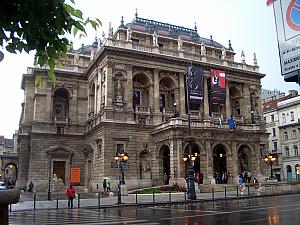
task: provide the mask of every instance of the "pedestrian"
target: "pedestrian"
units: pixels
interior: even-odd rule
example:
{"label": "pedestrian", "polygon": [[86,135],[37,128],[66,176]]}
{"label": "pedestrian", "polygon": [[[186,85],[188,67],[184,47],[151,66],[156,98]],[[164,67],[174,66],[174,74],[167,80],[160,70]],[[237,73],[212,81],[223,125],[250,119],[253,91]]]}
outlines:
{"label": "pedestrian", "polygon": [[199,177],[199,183],[202,184],[203,184],[203,173],[200,172]]}
{"label": "pedestrian", "polygon": [[240,174],[239,179],[239,185],[241,190],[243,187],[243,182],[244,184],[243,180],[244,182],[243,177],[243,176],[244,175]]}
{"label": "pedestrian", "polygon": [[68,208],[73,208],[73,199],[75,198],[76,194],[76,192],[73,186],[70,184],[66,191],[66,193],[68,200]]}
{"label": "pedestrian", "polygon": [[30,194],[34,193],[33,192],[34,185],[32,181],[31,180],[28,186],[28,193]]}
{"label": "pedestrian", "polygon": [[164,185],[168,185],[169,183],[169,178],[166,172],[163,177],[164,183]]}
{"label": "pedestrian", "polygon": [[103,181],[103,192],[106,197],[107,189],[107,183],[105,178]]}

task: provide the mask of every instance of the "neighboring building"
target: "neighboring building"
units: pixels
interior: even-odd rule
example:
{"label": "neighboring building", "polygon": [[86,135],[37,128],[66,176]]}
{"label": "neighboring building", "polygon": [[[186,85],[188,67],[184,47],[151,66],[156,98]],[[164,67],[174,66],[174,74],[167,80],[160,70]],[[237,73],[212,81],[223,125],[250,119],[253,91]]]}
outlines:
{"label": "neighboring building", "polygon": [[[62,60],[55,70],[57,81],[55,85],[50,81],[44,68],[28,68],[27,74],[23,75],[22,85],[25,95],[19,133],[20,157],[18,187],[23,188],[32,180],[37,190],[46,190],[50,180],[54,189],[70,182],[72,168],[80,168],[80,181],[76,185],[95,190],[102,183],[104,176],[114,179],[113,188],[118,182],[119,170],[112,167],[115,153],[127,152],[129,156],[129,164],[125,172],[125,178],[128,188],[134,188],[162,184],[164,173],[170,176],[170,182],[185,183],[184,177],[187,171],[187,165],[182,159],[183,155],[188,152],[188,118],[186,107],[185,77],[188,63],[192,62],[193,66],[201,68],[204,72],[203,93],[203,101],[198,105],[191,105],[191,135],[195,140],[192,144],[192,152],[197,155],[194,165],[195,172],[202,172],[206,183],[216,174],[228,171],[236,177],[243,170],[251,171],[253,177],[261,177],[261,153],[267,141],[264,122],[261,95],[261,79],[265,76],[259,72],[256,57],[253,65],[246,64],[244,53],[241,57],[241,63],[234,61],[234,52],[229,42],[228,49],[212,39],[203,38],[198,35],[197,30],[141,18],[136,16],[134,21],[125,25],[123,21],[114,34],[110,28],[108,36],[99,43],[95,41],[92,46],[83,46],[78,51],[72,50],[68,53],[68,57]],[[211,69],[221,70],[225,72],[224,95],[216,96],[210,85]],[[35,75],[42,75],[44,80],[44,90],[35,88]],[[232,113],[237,123],[236,129],[230,129],[226,122]],[[216,98],[225,102],[219,104],[212,104]]]}
{"label": "neighboring building", "polygon": [[278,108],[279,126],[281,142],[282,153],[283,175],[284,179],[291,180],[300,179],[300,137],[300,96],[298,96],[278,103]]}
{"label": "neighboring building", "polygon": [[[278,160],[275,166],[273,166],[273,172],[278,180],[287,180],[286,164],[292,160],[296,159],[288,156],[290,147],[294,148],[297,154],[297,150],[295,142],[299,142],[295,136],[299,131],[294,132],[296,130],[288,127],[295,126],[296,118],[298,116],[297,112],[290,108],[291,104],[285,104],[288,102],[294,102],[298,97],[298,91],[291,90],[287,96],[282,97],[278,98],[274,96],[270,96],[270,97],[264,104],[264,116],[266,123],[266,129],[269,134],[269,149],[266,148],[266,153],[277,153],[278,157]],[[267,169],[266,173],[270,175],[269,168],[265,168]],[[294,179],[296,178],[295,171],[294,172]],[[293,120],[288,122],[288,118]],[[293,140],[288,140],[292,137],[293,135]],[[295,105],[292,107],[296,107],[296,103]],[[289,105],[289,107],[285,106]],[[289,178],[292,179],[292,177]]]}
{"label": "neighboring building", "polygon": [[14,181],[17,179],[18,159],[17,144],[18,133],[17,132],[13,135],[13,139],[7,139],[3,137],[5,136],[0,136],[0,171],[1,177],[0,175],[0,180],[3,180],[6,176],[7,178],[11,177]]}
{"label": "neighboring building", "polygon": [[262,89],[262,96],[263,102],[264,102],[277,99],[281,98],[285,96],[285,92],[279,91],[281,90],[275,90],[277,89],[272,90]]}

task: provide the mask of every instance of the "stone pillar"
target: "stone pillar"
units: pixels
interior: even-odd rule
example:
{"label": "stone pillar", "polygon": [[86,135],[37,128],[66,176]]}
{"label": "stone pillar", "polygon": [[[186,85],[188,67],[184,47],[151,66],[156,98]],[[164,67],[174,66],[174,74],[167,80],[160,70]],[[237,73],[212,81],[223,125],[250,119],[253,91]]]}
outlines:
{"label": "stone pillar", "polygon": [[160,112],[159,105],[159,71],[158,69],[154,69],[154,91],[153,89],[154,93],[154,111],[155,113],[159,113]]}
{"label": "stone pillar", "polygon": [[229,85],[229,81],[230,80],[226,79],[226,119],[230,117],[232,113],[231,110],[230,98]]}
{"label": "stone pillar", "polygon": [[77,90],[78,86],[76,85],[74,85],[73,93],[71,99],[70,97],[69,108],[69,115],[70,119],[72,122],[77,121],[77,111],[78,109],[77,104],[78,106],[77,101]]}
{"label": "stone pillar", "polygon": [[237,143],[236,141],[232,141],[231,146],[232,163],[232,172],[230,171],[235,177],[239,175],[238,166],[238,156]]}
{"label": "stone pillar", "polygon": [[98,92],[97,87],[97,79],[95,79],[94,84],[95,88],[94,93],[94,104],[93,102],[94,106],[94,114],[97,114],[97,105],[98,107],[97,102],[97,90]]}
{"label": "stone pillar", "polygon": [[31,145],[30,147],[30,142],[27,135],[21,135],[20,133],[19,137],[20,145],[19,160],[18,177],[17,181],[16,186],[18,189],[25,189],[27,185],[28,179],[29,167],[30,155]]}
{"label": "stone pillar", "polygon": [[250,88],[249,84],[243,84],[243,97],[244,95],[243,101],[241,107],[241,113],[244,117],[246,119],[250,121],[251,121],[251,109],[250,92]]}
{"label": "stone pillar", "polygon": [[95,96],[97,102],[97,106],[96,113],[100,112],[101,106],[102,91],[102,87],[101,82],[102,78],[99,67],[97,73],[97,84],[96,88],[98,89],[97,94],[97,96]]}
{"label": "stone pillar", "polygon": [[261,85],[257,86],[257,90],[258,96],[255,96],[259,98],[257,104],[258,102],[258,115],[260,119],[260,122],[263,123],[264,123],[263,109],[263,105],[261,92],[261,88],[262,88]]}
{"label": "stone pillar", "polygon": [[206,182],[204,183],[209,184],[210,182],[209,177],[213,177],[213,154],[211,146],[211,140],[206,140],[205,142],[206,158],[206,174],[202,174],[204,175],[204,180],[206,180]]}
{"label": "stone pillar", "polygon": [[[255,143],[254,146],[254,156],[253,158],[254,160],[253,164],[255,165],[254,172],[257,175],[261,175],[261,160],[260,151],[260,147],[259,143]],[[253,173],[252,177],[254,175]]]}
{"label": "stone pillar", "polygon": [[47,121],[52,120],[52,115],[51,117],[53,107],[52,96],[52,91],[51,91],[52,89],[50,85],[51,84],[47,82],[45,86],[47,87],[45,87],[46,93],[46,103],[45,108],[46,114],[46,118],[45,118]]}
{"label": "stone pillar", "polygon": [[179,84],[180,100],[179,98],[180,104],[180,110],[178,109],[179,110],[181,115],[185,115],[186,113],[186,107],[185,98],[186,94],[185,89],[185,77],[183,73],[180,73],[179,76]]}
{"label": "stone pillar", "polygon": [[207,76],[204,76],[204,118],[206,118],[206,120],[209,116],[209,103],[208,99],[209,101],[208,89],[207,78],[208,80]]}
{"label": "stone pillar", "polygon": [[113,63],[108,61],[106,71],[105,88],[106,86],[105,95],[105,108],[112,108],[113,96],[113,83],[112,79],[113,73]]}
{"label": "stone pillar", "polygon": [[176,143],[173,138],[172,140],[171,138],[170,143],[170,178],[174,179],[175,178],[175,174],[176,160]]}
{"label": "stone pillar", "polygon": [[132,84],[133,78],[132,67],[131,65],[127,65],[126,68],[126,79],[127,79],[125,91],[125,101],[128,110],[133,110],[133,101],[132,97],[133,93],[133,82]]}

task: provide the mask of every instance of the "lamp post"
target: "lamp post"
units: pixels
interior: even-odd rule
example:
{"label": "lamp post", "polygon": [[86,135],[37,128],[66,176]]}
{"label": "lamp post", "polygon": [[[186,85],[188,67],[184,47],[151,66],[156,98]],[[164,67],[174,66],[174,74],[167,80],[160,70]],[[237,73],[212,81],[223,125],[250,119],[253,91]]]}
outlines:
{"label": "lamp post", "polygon": [[194,140],[194,139],[191,135],[191,127],[190,108],[190,85],[193,80],[193,79],[195,76],[195,75],[189,68],[186,79],[186,87],[187,95],[186,101],[187,105],[188,123],[188,138],[186,139],[188,143],[189,155],[190,155],[189,160],[188,179],[188,199],[193,200],[197,199],[196,198],[195,186],[194,169],[192,163],[192,143]]}
{"label": "lamp post", "polygon": [[125,165],[129,158],[127,153],[120,153],[118,151],[114,157],[115,160],[118,165],[119,169],[119,176],[118,193],[118,204],[121,204],[121,185],[125,185],[124,174]]}
{"label": "lamp post", "polygon": [[278,157],[277,154],[273,154],[271,153],[267,155],[265,155],[264,161],[267,162],[265,163],[270,165],[271,173],[270,179],[274,179],[273,173],[273,169],[272,167],[275,162],[276,161]]}
{"label": "lamp post", "polygon": [[251,112],[251,124],[255,124],[254,113],[253,109]]}
{"label": "lamp post", "polygon": [[48,166],[49,173],[48,180],[48,198],[46,199],[51,200],[51,161],[49,161]]}
{"label": "lamp post", "polygon": [[177,104],[175,101],[174,106],[174,116],[172,117],[177,118],[179,117],[179,112],[177,110]]}

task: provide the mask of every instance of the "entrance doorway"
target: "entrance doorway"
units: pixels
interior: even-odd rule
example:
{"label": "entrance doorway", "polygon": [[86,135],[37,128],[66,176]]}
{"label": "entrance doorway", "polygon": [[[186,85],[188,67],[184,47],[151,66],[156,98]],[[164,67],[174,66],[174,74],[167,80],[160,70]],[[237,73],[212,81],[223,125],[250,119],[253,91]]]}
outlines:
{"label": "entrance doorway", "polygon": [[220,175],[224,172],[227,172],[226,155],[226,151],[224,146],[222,145],[218,145],[214,148],[213,153],[213,159],[214,171],[215,175],[217,175],[222,176]]}
{"label": "entrance doorway", "polygon": [[168,178],[170,177],[170,150],[168,146],[167,145],[163,145],[160,150],[159,159],[159,168],[160,173],[159,175],[161,179],[162,182],[165,174],[169,177]]}
{"label": "entrance doorway", "polygon": [[292,181],[292,169],[290,165],[287,165],[286,169],[287,173],[287,181]]}
{"label": "entrance doorway", "polygon": [[56,174],[57,178],[62,180],[63,184],[65,181],[65,163],[66,165],[65,161],[53,161],[53,175]]}

